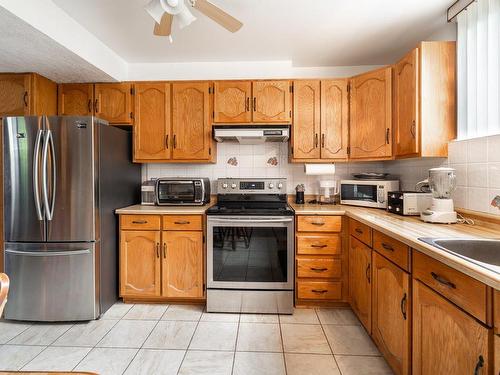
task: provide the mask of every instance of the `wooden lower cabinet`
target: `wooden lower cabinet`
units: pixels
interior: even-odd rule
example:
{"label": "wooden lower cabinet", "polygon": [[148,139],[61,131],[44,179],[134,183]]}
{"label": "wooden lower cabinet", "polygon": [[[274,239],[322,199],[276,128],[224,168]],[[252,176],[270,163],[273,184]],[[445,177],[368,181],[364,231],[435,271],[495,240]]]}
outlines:
{"label": "wooden lower cabinet", "polygon": [[494,374],[500,374],[500,335],[498,334],[496,334],[494,338]]}
{"label": "wooden lower cabinet", "polygon": [[201,231],[164,231],[162,235],[163,241],[162,280],[162,295],[166,297],[179,298],[199,298],[203,297],[203,236]]}
{"label": "wooden lower cabinet", "polygon": [[410,288],[410,275],[382,256],[373,251],[373,273],[372,296],[372,336],[388,363],[396,374],[410,374],[410,338],[411,326],[410,314],[411,310],[410,303],[411,299]]}
{"label": "wooden lower cabinet", "polygon": [[491,374],[489,352],[490,338],[493,334],[492,330],[485,327],[473,318],[419,281],[414,279],[413,284],[413,348],[412,369],[414,375],[441,374],[467,375],[474,374]]}
{"label": "wooden lower cabinet", "polygon": [[131,297],[158,297],[161,293],[161,280],[160,273],[161,267],[160,252],[160,231],[136,230],[122,230],[120,234],[120,295]]}
{"label": "wooden lower cabinet", "polygon": [[351,307],[367,331],[371,334],[372,320],[372,297],[371,288],[372,268],[371,254],[372,250],[367,246],[352,236],[350,237],[349,258],[349,279],[350,299]]}

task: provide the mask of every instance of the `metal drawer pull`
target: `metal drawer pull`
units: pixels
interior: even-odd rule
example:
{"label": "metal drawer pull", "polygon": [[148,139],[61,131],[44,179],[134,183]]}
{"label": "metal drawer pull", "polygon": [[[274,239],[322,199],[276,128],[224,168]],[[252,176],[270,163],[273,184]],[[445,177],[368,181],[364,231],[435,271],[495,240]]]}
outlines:
{"label": "metal drawer pull", "polygon": [[134,224],[147,224],[147,221],[145,220],[135,220],[131,222]]}
{"label": "metal drawer pull", "polygon": [[355,228],[355,232],[359,234],[363,234],[363,230],[362,230],[359,228]]}
{"label": "metal drawer pull", "polygon": [[311,247],[316,248],[324,248],[328,246],[324,244],[319,245],[313,244],[312,244]]}
{"label": "metal drawer pull", "polygon": [[160,258],[160,243],[157,243],[156,246],[156,250],[157,258]]}
{"label": "metal drawer pull", "polygon": [[328,268],[320,268],[310,267],[310,268],[312,271],[323,272],[328,270]]}
{"label": "metal drawer pull", "polygon": [[320,226],[325,225],[325,222],[311,222],[312,225],[316,225]]}
{"label": "metal drawer pull", "polygon": [[175,221],[174,224],[181,225],[190,224],[190,221]]}
{"label": "metal drawer pull", "polygon": [[431,272],[431,276],[438,282],[444,285],[453,289],[456,289],[456,285],[448,280],[437,274],[433,272]]}
{"label": "metal drawer pull", "polygon": [[386,250],[390,251],[394,251],[394,249],[391,245],[384,243],[382,243],[381,246]]}
{"label": "metal drawer pull", "polygon": [[404,320],[408,319],[407,318],[407,295],[405,292],[404,295],[401,301],[400,308],[401,306],[401,310]]}
{"label": "metal drawer pull", "polygon": [[246,99],[246,104],[245,109],[247,113],[250,109],[250,104],[249,106],[250,99],[248,96]]}
{"label": "metal drawer pull", "polygon": [[327,291],[329,290],[323,290],[325,289],[320,290],[314,289],[312,291],[313,293],[322,294],[329,292]]}
{"label": "metal drawer pull", "polygon": [[475,375],[479,375],[481,370],[484,366],[484,359],[482,355],[480,355],[477,363],[475,367],[474,374]]}
{"label": "metal drawer pull", "polygon": [[368,265],[365,272],[368,283],[371,283],[371,275],[370,277],[371,264],[368,264]]}
{"label": "metal drawer pull", "polygon": [[166,243],[163,243],[163,256],[165,260],[166,258],[166,253],[167,247]]}

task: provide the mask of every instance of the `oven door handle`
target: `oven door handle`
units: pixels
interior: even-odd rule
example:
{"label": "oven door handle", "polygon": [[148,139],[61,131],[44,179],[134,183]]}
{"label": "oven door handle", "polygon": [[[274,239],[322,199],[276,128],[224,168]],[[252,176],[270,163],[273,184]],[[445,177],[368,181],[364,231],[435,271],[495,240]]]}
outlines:
{"label": "oven door handle", "polygon": [[285,223],[292,222],[294,218],[280,219],[248,219],[230,218],[226,219],[214,218],[209,218],[209,222],[216,223],[233,223],[237,222],[246,223]]}

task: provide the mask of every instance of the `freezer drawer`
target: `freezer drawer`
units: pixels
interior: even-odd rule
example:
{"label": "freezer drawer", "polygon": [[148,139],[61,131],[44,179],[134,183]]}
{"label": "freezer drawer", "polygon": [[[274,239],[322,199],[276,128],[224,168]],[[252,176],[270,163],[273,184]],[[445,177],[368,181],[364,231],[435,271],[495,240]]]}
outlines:
{"label": "freezer drawer", "polygon": [[37,321],[66,321],[89,320],[97,318],[99,314],[99,310],[96,298],[96,249],[99,243],[5,243],[5,271],[9,276],[11,281],[8,301],[5,311],[5,319]]}

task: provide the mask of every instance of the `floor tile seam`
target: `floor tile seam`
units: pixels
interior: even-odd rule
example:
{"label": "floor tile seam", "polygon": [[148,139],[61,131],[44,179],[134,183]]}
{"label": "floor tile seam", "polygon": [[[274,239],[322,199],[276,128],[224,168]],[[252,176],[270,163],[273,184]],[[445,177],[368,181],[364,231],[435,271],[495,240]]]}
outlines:
{"label": "floor tile seam", "polygon": [[186,358],[187,354],[193,339],[199,326],[199,325],[203,311],[199,318],[196,322],[196,326],[190,339],[182,359],[180,363],[179,367],[177,371],[177,375],[179,374]]}
{"label": "floor tile seam", "polygon": [[[45,346],[37,355],[23,364],[24,365],[20,366],[18,370],[15,371],[20,371],[30,363],[44,352],[48,347],[49,346]],[[40,347],[41,345],[37,346],[35,347]],[[25,346],[27,346],[26,344]]]}
{"label": "floor tile seam", "polygon": [[317,315],[319,322],[320,320],[320,325],[326,340],[328,345],[330,349],[331,354],[333,357],[335,363],[340,374],[341,375],[342,375],[342,372],[336,358],[335,357],[333,349],[331,344],[329,340],[322,322],[321,321],[320,317],[319,317],[317,309],[314,309],[316,315]]}
{"label": "floor tile seam", "polygon": [[[33,326],[34,326],[34,324],[28,323],[29,324],[28,327],[27,327],[16,335],[3,344],[2,345],[8,344],[8,343],[16,338],[25,332],[30,328]],[[5,320],[4,322],[6,322]]]}

